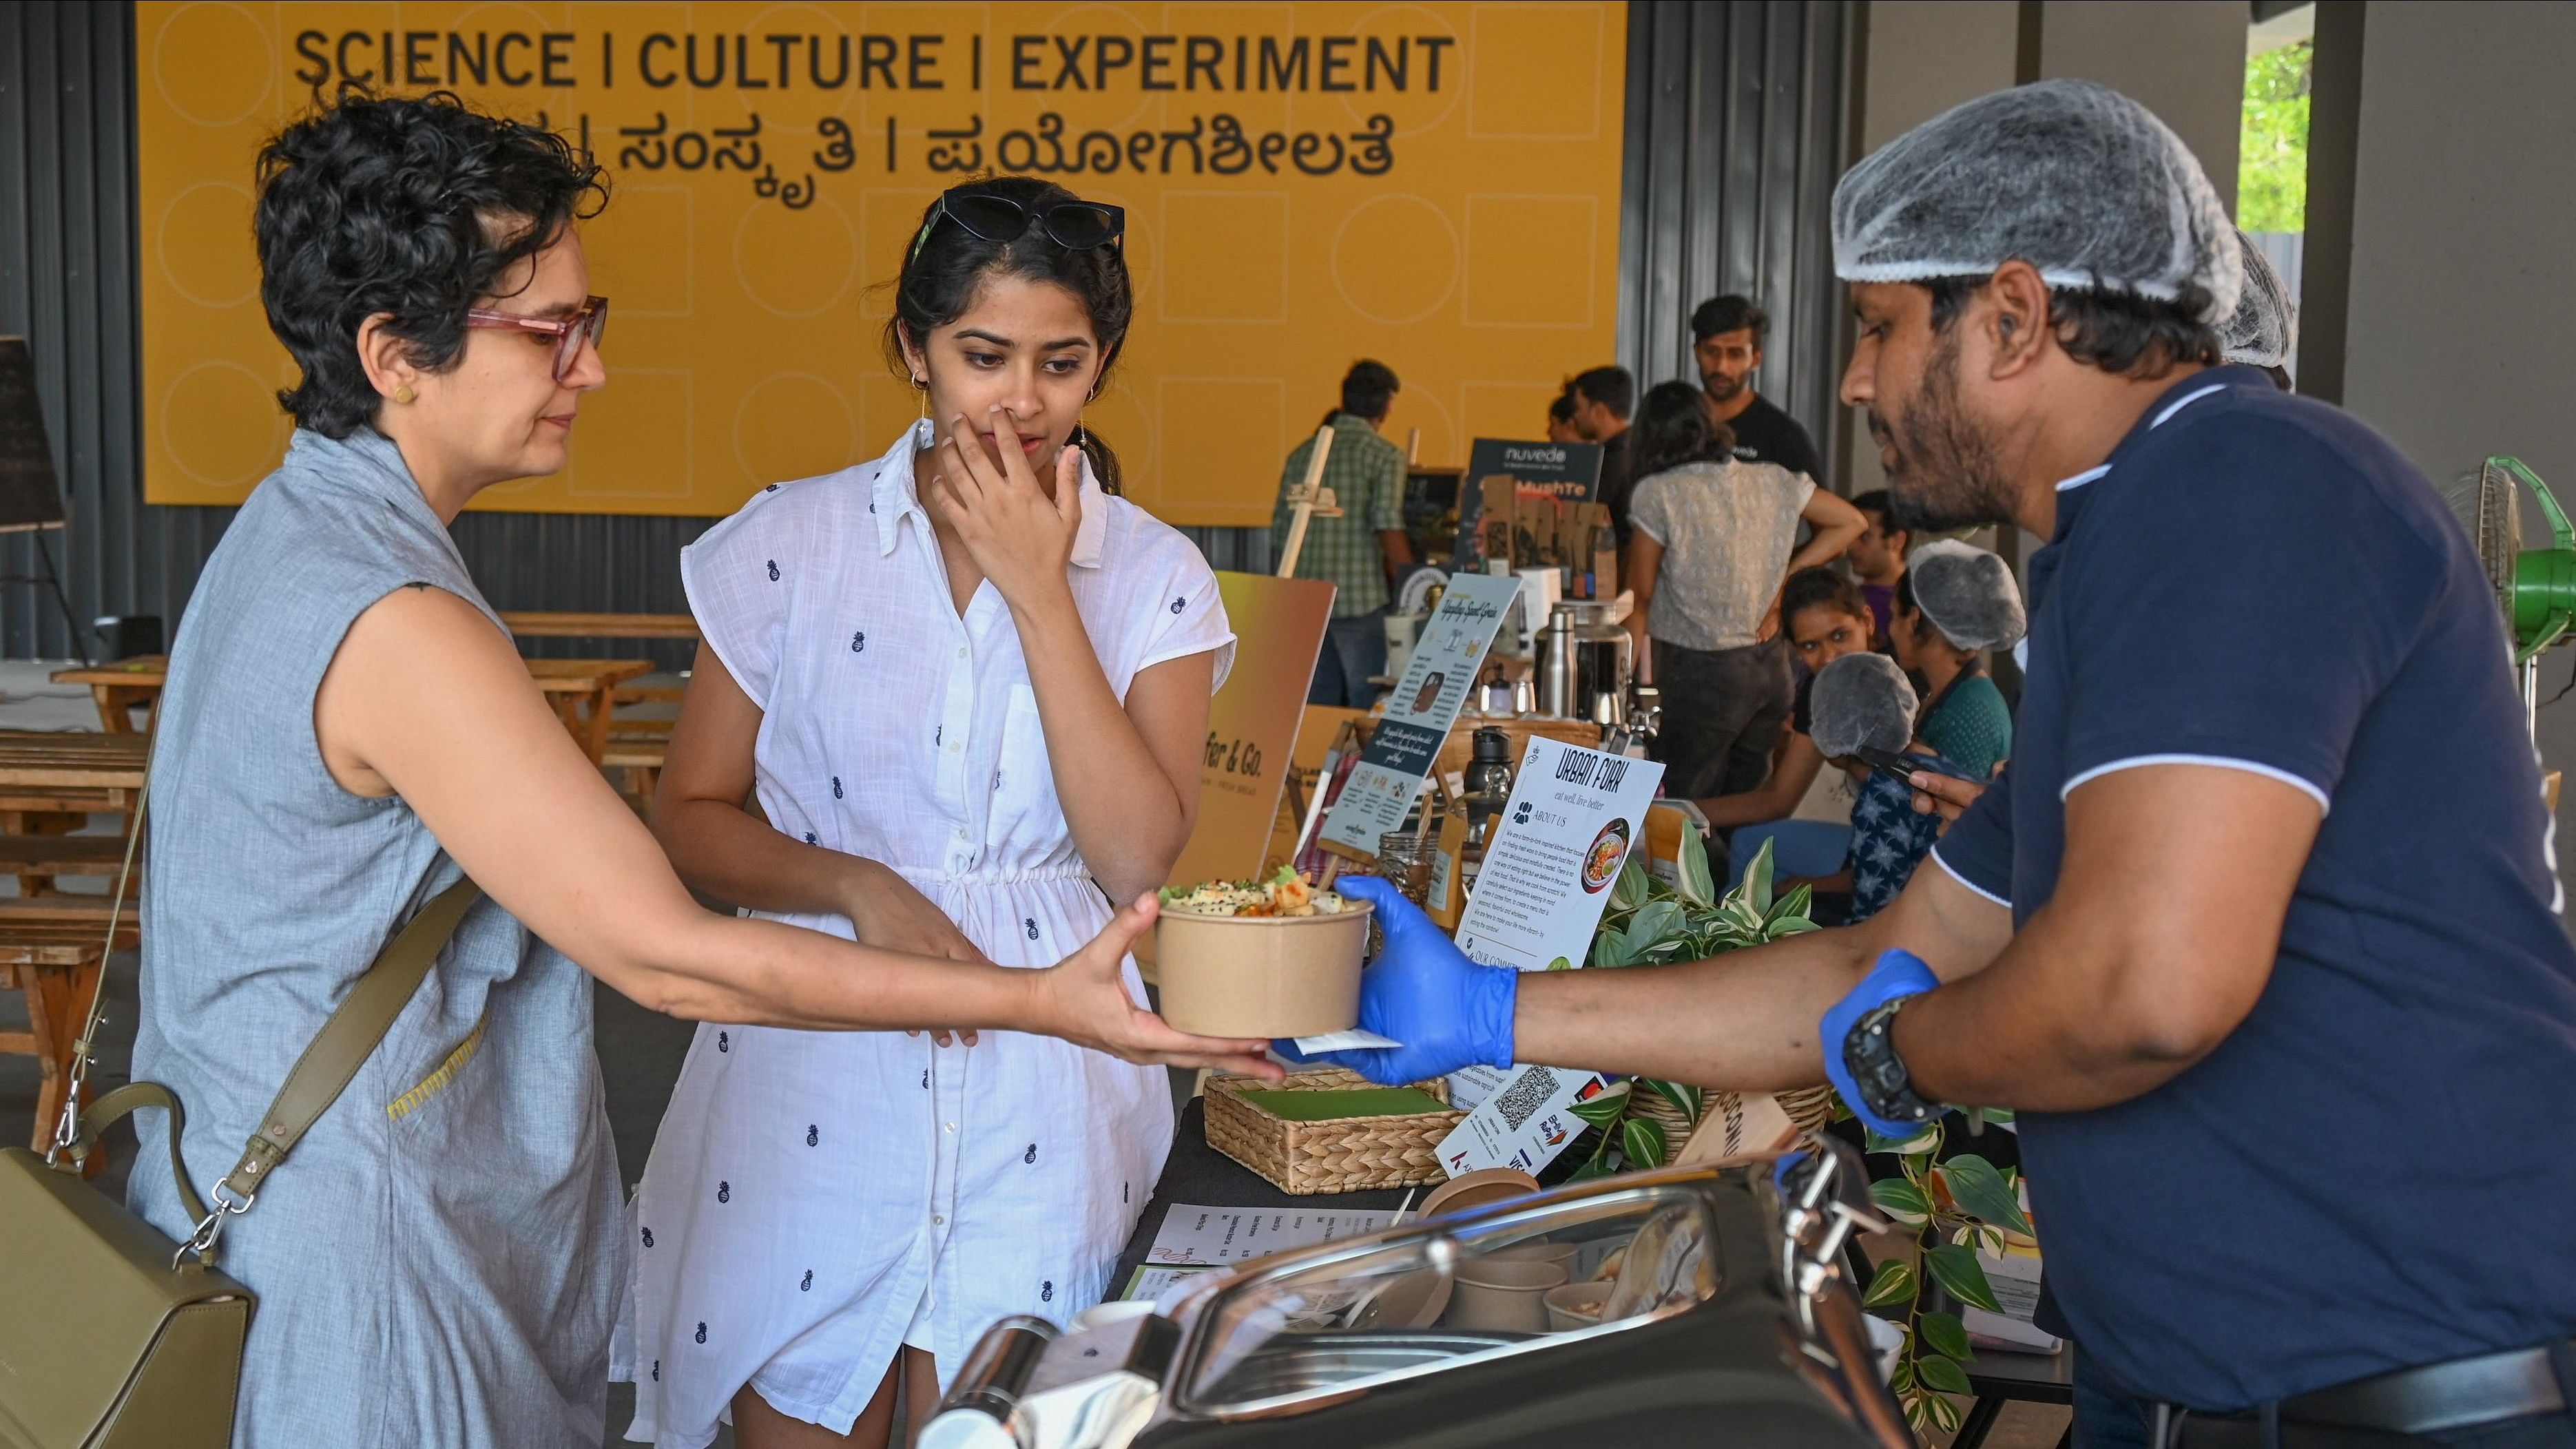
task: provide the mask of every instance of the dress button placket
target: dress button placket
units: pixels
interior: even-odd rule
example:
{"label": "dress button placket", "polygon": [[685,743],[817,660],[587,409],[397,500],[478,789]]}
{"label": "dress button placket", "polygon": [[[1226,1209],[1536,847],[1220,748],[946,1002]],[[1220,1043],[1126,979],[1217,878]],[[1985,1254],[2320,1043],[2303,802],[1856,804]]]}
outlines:
{"label": "dress button placket", "polygon": [[[952,668],[945,694],[941,731],[949,746],[941,764],[942,792],[963,822],[953,833],[949,869],[961,873],[973,870],[979,861],[975,823],[984,808],[982,792],[970,792],[965,788],[969,772],[965,753],[972,731],[976,687],[970,643],[962,642],[955,649],[957,665]],[[963,619],[956,624],[961,641],[968,636]]]}

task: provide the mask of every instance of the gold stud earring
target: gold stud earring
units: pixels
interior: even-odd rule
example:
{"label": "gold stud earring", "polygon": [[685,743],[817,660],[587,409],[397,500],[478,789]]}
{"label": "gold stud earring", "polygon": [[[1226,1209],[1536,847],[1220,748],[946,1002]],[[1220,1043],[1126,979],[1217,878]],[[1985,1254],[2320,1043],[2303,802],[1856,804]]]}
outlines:
{"label": "gold stud earring", "polygon": [[392,395],[392,400],[400,404],[408,404],[416,400],[416,395],[413,389],[408,385],[399,385]]}

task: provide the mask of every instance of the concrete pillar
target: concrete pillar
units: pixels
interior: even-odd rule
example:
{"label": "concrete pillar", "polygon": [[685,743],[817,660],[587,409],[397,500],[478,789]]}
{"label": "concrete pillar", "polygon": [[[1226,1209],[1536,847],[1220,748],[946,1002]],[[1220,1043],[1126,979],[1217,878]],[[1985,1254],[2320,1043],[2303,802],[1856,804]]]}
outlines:
{"label": "concrete pillar", "polygon": [[2486,3],[2371,3],[2364,34],[2344,359],[2343,404],[2390,435],[2425,470],[2440,479],[2496,452],[2517,454],[2576,501],[2576,437],[2570,437],[2566,339],[2576,331],[2576,297],[2567,241],[2576,234],[2576,93],[2564,83],[2563,60],[2576,52],[2576,7]]}
{"label": "concrete pillar", "polygon": [[2176,132],[2199,159],[2232,216],[2235,205],[2250,9],[2238,0],[2044,0],[2039,78],[2079,78],[2103,82],[2144,104]]}
{"label": "concrete pillar", "polygon": [[[1856,160],[1954,105],[2015,84],[2023,0],[1911,0],[1907,3],[1866,4],[1866,41],[1858,56],[1862,72],[1854,81],[1860,95],[1852,159]],[[1847,496],[1885,486],[1876,448],[1859,413],[1844,409],[1846,476],[1835,481]]]}
{"label": "concrete pillar", "polygon": [[[2345,265],[2343,286],[2319,288],[2311,260],[2300,374],[2315,338],[2345,407],[2381,430],[2439,483],[2500,452],[2523,458],[2565,503],[2576,504],[2576,439],[2566,395],[2566,340],[2576,329],[2568,238],[2576,235],[2576,94],[2565,85],[2563,58],[2576,52],[2576,7],[2501,3],[2415,4],[2348,0],[2320,8],[2311,158],[2309,256]],[[2576,771],[2576,696],[2539,714],[2539,745],[2547,766]],[[2576,649],[2560,648],[2541,659],[2543,701],[2569,681]],[[2576,839],[2576,791],[2563,793],[2558,836],[2562,862]],[[2549,537],[2537,508],[2525,503],[2524,546],[2547,547]],[[2341,184],[2349,198],[2345,216],[2317,205]]]}

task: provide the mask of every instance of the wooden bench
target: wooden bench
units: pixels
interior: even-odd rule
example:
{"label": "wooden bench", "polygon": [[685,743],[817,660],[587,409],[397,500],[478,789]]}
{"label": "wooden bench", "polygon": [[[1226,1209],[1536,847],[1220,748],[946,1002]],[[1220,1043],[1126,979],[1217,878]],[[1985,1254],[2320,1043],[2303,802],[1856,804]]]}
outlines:
{"label": "wooden bench", "polygon": [[[102,929],[111,910],[112,896],[105,894],[51,893],[33,897],[0,897],[0,946],[5,946],[18,926],[91,923]],[[139,912],[139,891],[130,885],[121,915],[131,921]]]}
{"label": "wooden bench", "polygon": [[601,757],[602,768],[620,772],[620,790],[641,813],[649,813],[667,751],[666,739],[611,739]]}
{"label": "wooden bench", "polygon": [[125,842],[119,837],[103,835],[53,835],[0,835],[0,874],[49,879],[60,876],[115,877],[125,860]]}
{"label": "wooden bench", "polygon": [[[37,1056],[41,1071],[31,1146],[41,1153],[50,1140],[65,1099],[75,1046],[109,946],[102,918],[93,922],[0,921],[0,989],[16,989],[24,995],[32,1029],[22,1032],[0,1032],[0,1052]],[[120,922],[114,946],[119,950],[136,949],[140,933],[129,918]]]}
{"label": "wooden bench", "polygon": [[500,617],[515,636],[527,637],[697,640],[700,636],[695,618],[688,614],[672,614],[504,611]]}

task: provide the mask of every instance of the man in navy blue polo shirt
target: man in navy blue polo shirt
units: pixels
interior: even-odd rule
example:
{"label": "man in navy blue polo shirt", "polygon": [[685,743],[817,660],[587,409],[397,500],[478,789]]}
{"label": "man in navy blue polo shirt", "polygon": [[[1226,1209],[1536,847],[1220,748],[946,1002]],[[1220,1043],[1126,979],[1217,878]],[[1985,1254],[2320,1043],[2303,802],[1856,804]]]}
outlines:
{"label": "man in navy blue polo shirt", "polygon": [[[1970,102],[1869,157],[1836,188],[1835,245],[1860,326],[1843,396],[1869,412],[1899,513],[1924,530],[2008,520],[2052,540],[2029,564],[2032,629],[2015,759],[1889,909],[1866,923],[1686,966],[1521,976],[1471,964],[1393,893],[1344,879],[1380,909],[1390,945],[1367,975],[1362,1023],[1407,1045],[1337,1057],[1383,1081],[1515,1059],[1765,1090],[1831,1079],[1880,1131],[1905,1133],[1949,1102],[2015,1107],[2055,1304],[2083,1346],[2085,1370],[2133,1401],[2183,1407],[2182,1443],[2576,1445],[2576,1234],[2561,1221],[2576,1193],[2576,952],[2562,929],[2549,823],[2493,596],[2464,536],[2421,473],[2364,424],[2243,368],[2212,366],[2242,276],[2232,232],[2189,152],[2138,105],[2090,83],[2049,82]],[[2116,1427],[2086,1412],[2078,1436],[2099,1443]]]}

